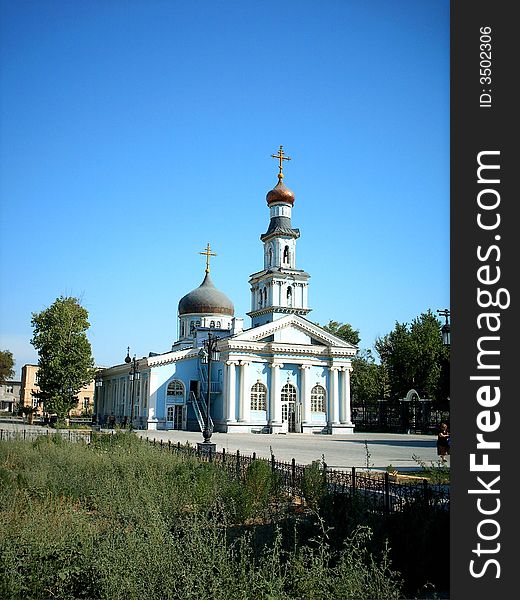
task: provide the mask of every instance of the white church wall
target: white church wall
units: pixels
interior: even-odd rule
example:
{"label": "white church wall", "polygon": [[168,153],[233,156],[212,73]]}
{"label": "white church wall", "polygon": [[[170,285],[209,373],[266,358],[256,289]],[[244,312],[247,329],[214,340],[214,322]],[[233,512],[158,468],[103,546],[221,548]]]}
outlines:
{"label": "white church wall", "polygon": [[153,382],[154,389],[150,394],[154,396],[155,404],[155,415],[159,422],[159,428],[166,422],[166,406],[171,403],[167,401],[167,389],[169,382],[176,379],[182,382],[184,386],[184,394],[183,403],[186,403],[189,395],[190,380],[198,380],[198,359],[190,359],[159,366],[153,369],[154,376],[151,381],[151,387]]}

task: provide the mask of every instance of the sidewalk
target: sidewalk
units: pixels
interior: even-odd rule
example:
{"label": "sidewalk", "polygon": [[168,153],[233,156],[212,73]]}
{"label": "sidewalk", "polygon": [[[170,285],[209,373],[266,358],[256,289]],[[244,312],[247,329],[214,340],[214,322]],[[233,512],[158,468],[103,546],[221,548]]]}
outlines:
{"label": "sidewalk", "polygon": [[[232,434],[214,433],[211,439],[217,446],[217,451],[235,452],[239,450],[241,454],[252,455],[254,451],[258,457],[269,458],[272,452],[278,460],[288,461],[295,458],[297,464],[307,464],[323,458],[330,468],[344,469],[352,467],[368,467],[385,470],[390,464],[405,470],[415,470],[420,468],[418,461],[422,461],[429,466],[432,462],[436,465],[439,459],[436,450],[436,436],[412,434],[370,433],[363,432],[350,435],[318,435],[298,434],[276,435],[240,433]],[[193,445],[203,440],[200,432],[174,431],[137,431],[138,435],[159,441],[184,444],[188,441]]]}

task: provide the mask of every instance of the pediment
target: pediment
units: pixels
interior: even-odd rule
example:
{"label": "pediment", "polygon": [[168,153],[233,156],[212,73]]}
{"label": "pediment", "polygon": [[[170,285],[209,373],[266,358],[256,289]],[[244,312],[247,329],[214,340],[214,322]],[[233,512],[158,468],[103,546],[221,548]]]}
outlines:
{"label": "pediment", "polygon": [[343,348],[347,348],[356,351],[357,347],[328,332],[321,327],[302,317],[297,315],[288,315],[270,323],[257,327],[248,329],[232,337],[232,341],[266,342],[275,342],[291,344],[298,344],[319,345],[328,347]]}

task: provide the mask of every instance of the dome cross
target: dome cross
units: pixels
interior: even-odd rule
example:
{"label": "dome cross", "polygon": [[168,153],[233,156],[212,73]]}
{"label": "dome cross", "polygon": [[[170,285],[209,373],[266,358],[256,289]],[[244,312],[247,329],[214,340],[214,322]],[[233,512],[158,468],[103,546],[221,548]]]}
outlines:
{"label": "dome cross", "polygon": [[281,145],[280,144],[279,150],[277,154],[272,154],[271,157],[274,158],[278,158],[279,160],[279,171],[278,178],[281,182],[284,176],[283,173],[283,161],[286,160],[288,161],[291,160],[291,157],[285,155],[283,150],[283,146]]}
{"label": "dome cross", "polygon": [[210,257],[213,256],[217,256],[217,254],[212,252],[211,251],[210,243],[208,241],[205,251],[201,252],[198,253],[206,256],[206,267],[205,272],[208,273],[210,272]]}

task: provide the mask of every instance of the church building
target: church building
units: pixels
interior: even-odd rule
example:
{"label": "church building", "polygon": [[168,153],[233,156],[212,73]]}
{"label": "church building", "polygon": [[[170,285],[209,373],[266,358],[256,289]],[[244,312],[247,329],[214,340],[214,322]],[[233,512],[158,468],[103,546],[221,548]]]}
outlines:
{"label": "church building", "polygon": [[207,407],[209,403],[210,427],[217,432],[310,433],[352,433],[350,386],[351,361],[358,349],[307,319],[310,309],[308,303],[309,274],[296,266],[296,243],[301,233],[291,225],[295,194],[283,184],[283,161],[288,159],[281,145],[278,153],[272,156],[279,160],[278,183],[266,196],[270,216],[267,231],[260,236],[263,247],[263,268],[250,276],[251,310],[247,314],[251,320],[251,327],[244,328],[244,319],[235,315],[233,302],[213,284],[210,274],[210,257],[214,256],[209,243],[202,254],[206,256],[205,274],[201,285],[181,298],[178,305],[178,338],[167,352],[137,359],[128,353],[124,363],[99,371],[96,381],[95,413],[100,424],[115,422],[143,429],[175,429],[202,430],[207,422]]}

